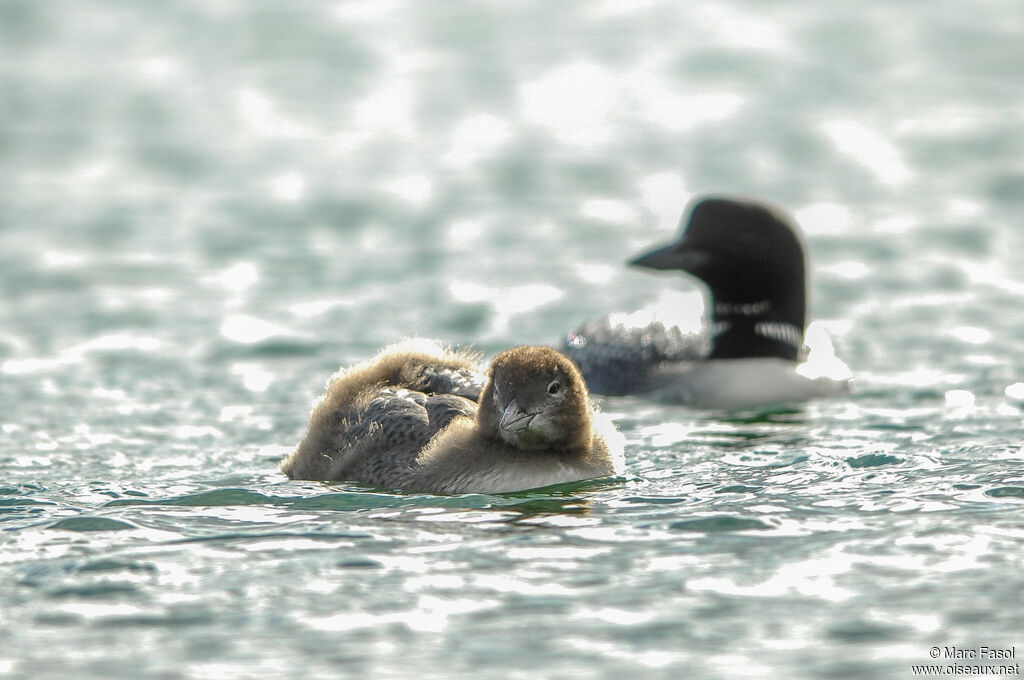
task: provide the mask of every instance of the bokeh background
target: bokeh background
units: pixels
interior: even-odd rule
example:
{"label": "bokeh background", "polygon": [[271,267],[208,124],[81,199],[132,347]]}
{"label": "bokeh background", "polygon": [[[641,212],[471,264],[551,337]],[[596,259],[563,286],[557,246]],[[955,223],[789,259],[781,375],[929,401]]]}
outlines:
{"label": "bokeh background", "polygon": [[[1015,0],[802,3],[791,0],[476,2],[218,0],[135,3],[96,0],[0,1],[0,678],[408,676],[613,677],[638,669],[653,677],[906,677],[933,645],[1024,645],[1018,601],[1022,574],[1024,278],[1018,263],[1024,244],[1024,11]],[[626,257],[674,236],[686,202],[704,192],[738,193],[768,199],[794,215],[807,234],[812,313],[857,377],[852,397],[772,414],[710,414],[622,399],[603,402],[627,436],[628,478],[612,485],[506,497],[400,496],[349,485],[289,484],[275,464],[302,437],[311,404],[334,369],[409,335],[433,337],[494,353],[517,343],[553,343],[585,319],[652,306],[694,314],[702,291],[692,280],[627,270]]]}

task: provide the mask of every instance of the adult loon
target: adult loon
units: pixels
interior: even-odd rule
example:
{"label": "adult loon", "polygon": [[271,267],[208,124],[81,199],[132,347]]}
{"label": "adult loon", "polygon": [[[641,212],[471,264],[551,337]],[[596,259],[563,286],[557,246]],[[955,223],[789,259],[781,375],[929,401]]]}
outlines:
{"label": "adult loon", "polygon": [[518,347],[495,356],[486,378],[479,372],[476,356],[431,344],[425,347],[391,346],[367,363],[340,371],[330,381],[325,395],[313,412],[306,436],[281,467],[291,479],[357,481],[381,487],[439,493],[503,493],[618,474],[623,470],[623,439],[609,419],[592,406],[584,381],[575,366],[562,354],[548,347]]}
{"label": "adult loon", "polygon": [[826,335],[817,338],[822,346],[809,353],[804,345],[806,304],[804,252],[797,227],[778,209],[753,200],[718,196],[698,198],[681,220],[682,234],[678,240],[632,260],[633,265],[660,270],[680,270],[703,280],[710,292],[709,316],[702,332],[684,332],[656,317],[636,326],[616,315],[582,325],[566,337],[563,350],[577,363],[592,392],[609,395],[635,394],[658,400],[708,408],[745,409],[843,394],[850,390],[850,370],[834,356]]}

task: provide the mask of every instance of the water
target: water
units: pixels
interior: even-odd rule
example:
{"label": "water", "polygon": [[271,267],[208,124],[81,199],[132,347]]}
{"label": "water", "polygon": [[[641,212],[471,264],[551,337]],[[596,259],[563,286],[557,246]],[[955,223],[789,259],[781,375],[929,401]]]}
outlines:
{"label": "water", "polygon": [[[540,677],[912,678],[912,664],[949,663],[943,648],[1024,647],[1020,594],[1024,569],[1024,345],[1022,341],[1024,157],[1024,15],[1014,0],[877,2],[594,3],[232,2],[126,3],[2,1],[0,21],[0,678]],[[812,310],[856,375],[857,391],[847,399],[764,413],[705,413],[622,398],[603,401],[628,439],[626,478],[506,496],[396,495],[352,485],[287,482],[275,465],[302,437],[310,408],[331,371],[410,334],[476,345],[489,354],[520,343],[554,343],[579,320],[644,307],[672,291],[697,296],[693,282],[625,269],[624,258],[671,236],[686,200],[706,190],[747,193],[771,199],[798,216],[811,249]]]}

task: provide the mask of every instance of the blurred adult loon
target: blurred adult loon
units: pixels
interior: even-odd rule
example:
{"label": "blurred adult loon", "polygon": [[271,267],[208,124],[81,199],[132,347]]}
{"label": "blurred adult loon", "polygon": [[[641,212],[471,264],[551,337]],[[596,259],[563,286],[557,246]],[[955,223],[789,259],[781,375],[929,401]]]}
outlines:
{"label": "blurred adult loon", "polygon": [[659,270],[680,270],[701,279],[710,291],[709,314],[699,332],[685,332],[655,314],[641,326],[618,314],[582,325],[566,336],[563,351],[577,363],[591,391],[608,395],[639,395],[658,400],[707,408],[746,409],[848,393],[851,371],[835,357],[826,334],[815,332],[813,351],[805,346],[806,293],[804,251],[798,229],[779,209],[754,200],[720,196],[699,197],[681,219],[682,234],[678,240],[633,259],[632,265]]}
{"label": "blurred adult loon", "polygon": [[439,493],[503,493],[618,474],[623,470],[623,438],[609,418],[592,406],[583,378],[571,361],[551,347],[517,347],[495,356],[485,379],[473,354],[445,349],[432,342],[393,345],[368,362],[339,372],[331,379],[325,396],[313,412],[308,430],[297,450],[282,463],[282,470],[291,479],[359,481],[381,487]]}

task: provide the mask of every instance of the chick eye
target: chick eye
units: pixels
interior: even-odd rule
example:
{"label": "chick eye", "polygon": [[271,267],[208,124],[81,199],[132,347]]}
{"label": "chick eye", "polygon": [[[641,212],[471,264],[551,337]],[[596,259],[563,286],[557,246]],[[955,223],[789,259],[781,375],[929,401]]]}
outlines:
{"label": "chick eye", "polygon": [[559,394],[562,388],[561,384],[557,380],[553,380],[548,386],[547,391],[549,395],[555,395]]}

